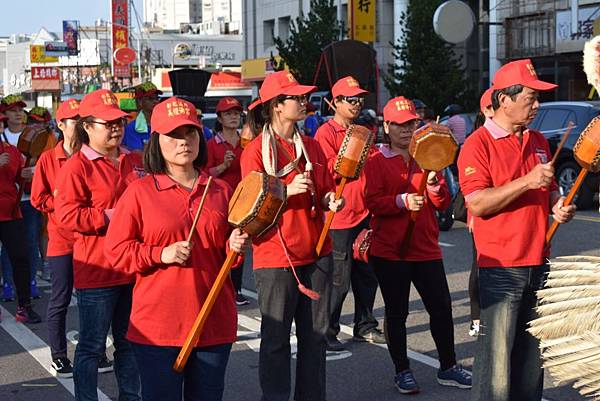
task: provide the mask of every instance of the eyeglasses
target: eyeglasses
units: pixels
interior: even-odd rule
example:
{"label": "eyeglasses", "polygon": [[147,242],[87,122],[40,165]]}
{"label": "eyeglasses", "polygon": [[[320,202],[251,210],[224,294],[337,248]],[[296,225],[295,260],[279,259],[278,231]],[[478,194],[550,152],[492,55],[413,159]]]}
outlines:
{"label": "eyeglasses", "polygon": [[365,98],[361,96],[341,96],[341,99],[346,102],[352,105],[356,105],[360,104],[360,105],[364,104]]}
{"label": "eyeglasses", "polygon": [[282,97],[282,101],[289,100],[294,100],[300,103],[307,103],[308,101],[308,99],[306,95],[286,95]]}
{"label": "eyeglasses", "polygon": [[125,120],[127,119],[121,118],[123,119],[112,120],[114,121],[103,122],[94,120],[92,123],[102,125],[109,129],[121,128],[125,126],[127,121]]}

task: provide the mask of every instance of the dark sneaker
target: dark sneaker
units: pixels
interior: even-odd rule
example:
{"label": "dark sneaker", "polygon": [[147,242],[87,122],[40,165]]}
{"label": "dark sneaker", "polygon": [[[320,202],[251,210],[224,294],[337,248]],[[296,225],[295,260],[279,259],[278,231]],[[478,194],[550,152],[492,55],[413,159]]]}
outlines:
{"label": "dark sneaker", "polygon": [[376,344],[386,344],[385,334],[378,328],[374,328],[362,335],[356,333],[353,337],[353,341],[360,342],[368,342]]}
{"label": "dark sneaker", "polygon": [[14,294],[13,289],[10,283],[6,282],[3,285],[3,301],[5,302],[9,302],[14,301]]}
{"label": "dark sneaker", "polygon": [[105,353],[105,355],[99,360],[98,371],[99,373],[103,373],[112,372],[114,368],[113,367],[113,361],[109,360]]}
{"label": "dark sneaker", "polygon": [[69,378],[73,376],[73,369],[71,363],[69,359],[65,357],[61,357],[59,358],[53,359],[51,366],[55,373],[55,376],[63,378]]}
{"label": "dark sneaker", "polygon": [[15,317],[18,322],[30,324],[40,323],[42,320],[40,316],[35,312],[31,306],[18,306]]}
{"label": "dark sneaker", "polygon": [[40,297],[39,291],[38,290],[37,283],[35,279],[34,278],[31,282],[30,286],[31,296],[34,299],[39,299]]}
{"label": "dark sneaker", "polygon": [[336,352],[345,351],[346,349],[343,343],[338,340],[336,336],[332,338],[327,338],[326,350]]}
{"label": "dark sneaker", "polygon": [[394,378],[394,382],[396,387],[400,393],[405,394],[415,394],[420,392],[420,389],[415,379],[411,370],[409,369],[404,370],[404,371],[397,373]]}
{"label": "dark sneaker", "polygon": [[250,303],[246,297],[240,292],[237,292],[236,295],[236,305],[241,306],[250,304]]}
{"label": "dark sneaker", "polygon": [[465,389],[469,389],[472,385],[472,381],[471,374],[464,369],[461,365],[455,365],[448,369],[443,371],[439,370],[437,374],[437,380],[439,384],[447,386],[452,386]]}

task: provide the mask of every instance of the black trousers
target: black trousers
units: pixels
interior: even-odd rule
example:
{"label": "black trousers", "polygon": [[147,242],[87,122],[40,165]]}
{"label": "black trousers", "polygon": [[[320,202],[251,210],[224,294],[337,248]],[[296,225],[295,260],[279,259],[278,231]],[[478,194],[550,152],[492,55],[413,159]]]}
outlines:
{"label": "black trousers", "polygon": [[472,261],[471,270],[469,276],[469,286],[470,310],[471,320],[480,320],[480,309],[479,286],[479,271],[477,263],[477,252],[474,240],[473,234],[470,232],[470,236],[472,244]]}
{"label": "black trousers", "polygon": [[31,300],[30,287],[31,276],[25,226],[22,219],[13,220],[0,222],[0,241],[7,252],[12,266],[14,282],[19,306],[25,306],[29,305]]}
{"label": "black trousers", "polygon": [[340,331],[340,318],[343,304],[351,285],[354,298],[354,335],[363,335],[379,325],[373,314],[373,307],[378,285],[378,280],[371,266],[363,262],[352,259],[352,246],[361,229],[370,227],[368,217],[356,226],[348,229],[329,230],[329,232],[333,240],[333,287],[330,306],[331,320],[327,334],[329,338],[336,337]]}
{"label": "black trousers", "polygon": [[47,257],[48,265],[51,275],[51,293],[48,304],[47,313],[48,342],[50,346],[52,358],[67,357],[66,326],[66,319],[69,305],[71,301],[73,288],[73,254],[69,254],[58,256],[51,256]]}
{"label": "black trousers", "polygon": [[430,317],[430,330],[436,346],[441,369],[445,370],[456,364],[454,348],[454,337],[450,295],[442,260],[437,260],[420,262],[392,261],[372,256],[370,260],[374,267],[380,286],[385,305],[385,331],[389,351],[397,373],[409,368],[409,361],[407,355],[406,324],[409,308],[410,283],[412,282],[417,290]]}
{"label": "black trousers", "polygon": [[262,316],[261,325],[261,341],[259,359],[259,377],[262,393],[261,401],[289,401],[291,390],[291,357],[290,334],[292,322],[295,319],[297,343],[296,382],[294,396],[295,401],[326,401],[326,343],[325,336],[329,323],[329,304],[331,292],[331,274],[332,266],[331,255],[326,255],[313,264],[297,267],[296,270],[302,284],[320,294],[320,299],[315,301],[300,293],[291,270],[287,268],[261,268],[254,270],[255,274],[259,308]]}

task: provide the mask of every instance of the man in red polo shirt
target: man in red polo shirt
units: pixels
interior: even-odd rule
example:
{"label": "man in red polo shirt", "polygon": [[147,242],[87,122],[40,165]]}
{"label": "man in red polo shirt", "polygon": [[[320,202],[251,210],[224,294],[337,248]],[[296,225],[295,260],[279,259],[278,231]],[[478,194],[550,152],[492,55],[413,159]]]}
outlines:
{"label": "man in red polo shirt", "polygon": [[493,117],[467,139],[461,151],[458,162],[460,182],[470,214],[473,218],[473,234],[477,250],[481,311],[481,325],[475,357],[472,401],[540,401],[542,396],[543,378],[538,341],[526,332],[527,323],[535,318],[536,290],[541,289],[548,267],[546,260],[550,253],[545,241],[549,215],[561,223],[567,222],[574,216],[575,206],[563,206],[564,199],[557,190],[548,143],[541,133],[527,129],[527,125],[534,119],[539,107],[538,92],[553,89],[557,86],[538,79],[530,60],[518,60],[500,67],[494,78],[492,98]]}
{"label": "man in red polo shirt", "polygon": [[[354,326],[353,341],[385,343],[385,339],[372,312],[378,284],[377,279],[371,267],[367,264],[353,259],[352,244],[362,229],[369,226],[369,213],[365,205],[363,189],[358,180],[347,182],[343,194],[346,201],[346,207],[335,215],[329,232],[333,240],[334,252],[333,289],[331,299],[331,319],[327,337],[327,349],[331,351],[341,351],[345,346],[336,338],[340,331],[339,321],[344,300],[351,284],[355,301]],[[332,93],[336,110],[334,118],[319,127],[315,135],[328,161],[328,167],[337,182],[342,178],[336,175],[334,168],[338,153],[348,128],[359,115],[364,103],[364,95],[369,92],[360,88],[358,81],[350,75],[337,81],[332,88]]]}

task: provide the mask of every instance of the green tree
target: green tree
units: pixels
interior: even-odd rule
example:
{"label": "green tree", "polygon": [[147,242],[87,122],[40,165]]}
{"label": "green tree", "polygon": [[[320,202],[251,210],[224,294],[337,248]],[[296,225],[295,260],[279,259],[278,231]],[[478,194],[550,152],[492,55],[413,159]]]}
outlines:
{"label": "green tree", "polygon": [[[339,40],[343,30],[341,25],[337,18],[337,11],[332,0],[310,0],[310,10],[307,16],[303,14],[290,23],[290,35],[285,41],[278,37],[273,37],[276,47],[282,60],[289,68],[292,73],[300,82],[307,83],[312,82],[323,48],[335,41]],[[279,64],[275,69],[282,69],[283,65]]]}
{"label": "green tree", "polygon": [[445,42],[434,33],[432,21],[435,10],[445,0],[411,0],[407,8],[407,12],[401,15],[400,25],[403,29],[404,43],[392,43],[394,49],[393,54],[397,62],[388,65],[388,74],[384,74],[384,82],[386,87],[393,96],[401,95],[410,98],[417,98],[423,101],[437,113],[441,113],[446,106],[453,103],[460,104],[468,110],[472,109],[476,105],[474,91],[465,76],[465,71],[461,66],[460,59],[454,53],[451,45]]}

